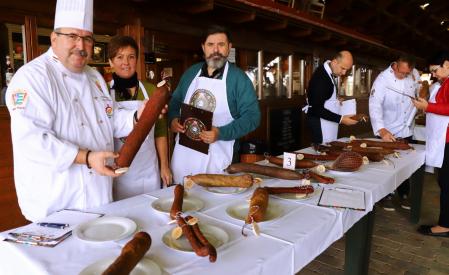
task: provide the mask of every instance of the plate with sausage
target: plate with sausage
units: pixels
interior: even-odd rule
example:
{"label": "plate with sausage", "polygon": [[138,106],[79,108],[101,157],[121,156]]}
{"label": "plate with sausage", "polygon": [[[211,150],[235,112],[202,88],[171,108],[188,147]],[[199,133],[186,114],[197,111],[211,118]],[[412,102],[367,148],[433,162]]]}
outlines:
{"label": "plate with sausage", "polygon": [[[227,207],[226,212],[232,218],[240,220],[245,221],[247,217],[249,209],[249,203],[246,201],[242,201],[231,205]],[[281,205],[277,203],[273,202],[269,202],[264,217],[263,222],[274,220],[282,216],[283,216],[284,212]]]}
{"label": "plate with sausage", "polygon": [[[204,206],[204,202],[200,199],[194,196],[184,196],[182,206],[182,212],[188,212],[197,211],[201,210]],[[174,200],[173,196],[169,198],[160,198],[154,201],[151,205],[157,211],[169,214],[171,210],[171,208]]]}
{"label": "plate with sausage", "polygon": [[[204,236],[209,242],[209,243],[217,249],[229,241],[229,236],[226,231],[216,226],[208,224],[198,223],[199,228]],[[171,232],[173,230],[169,230],[163,235],[162,240],[165,245],[170,248],[178,251],[190,253],[194,253],[193,249],[189,242],[185,236],[181,236],[180,238],[176,239],[173,238]]]}
{"label": "plate with sausage", "polygon": [[289,193],[275,194],[274,196],[278,197],[279,198],[293,200],[308,200],[317,196],[321,194],[323,188],[317,185],[314,185],[313,187],[313,191],[314,192],[305,194],[306,193]]}

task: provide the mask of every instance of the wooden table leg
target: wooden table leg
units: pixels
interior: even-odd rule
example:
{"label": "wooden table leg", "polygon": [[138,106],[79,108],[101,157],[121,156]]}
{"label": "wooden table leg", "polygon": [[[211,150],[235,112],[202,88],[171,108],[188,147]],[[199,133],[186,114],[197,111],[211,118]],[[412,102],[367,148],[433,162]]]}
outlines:
{"label": "wooden table leg", "polygon": [[360,220],[351,228],[347,231],[346,235],[345,244],[345,275],[353,275],[368,274],[369,261],[371,248],[371,243],[374,221],[375,212],[374,209],[366,215]]}
{"label": "wooden table leg", "polygon": [[423,180],[425,168],[425,165],[422,165],[419,169],[414,172],[410,178],[410,202],[411,206],[410,213],[410,221],[415,224],[419,222],[421,211],[422,192],[423,188]]}

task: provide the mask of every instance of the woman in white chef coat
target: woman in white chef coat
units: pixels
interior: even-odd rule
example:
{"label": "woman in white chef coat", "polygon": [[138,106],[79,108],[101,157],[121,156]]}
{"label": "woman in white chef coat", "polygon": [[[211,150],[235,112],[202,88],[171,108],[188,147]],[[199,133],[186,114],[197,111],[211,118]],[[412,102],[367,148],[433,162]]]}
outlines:
{"label": "woman in white chef coat", "polygon": [[[166,118],[159,119],[142,145],[131,165],[128,172],[114,181],[114,199],[118,200],[145,193],[161,188],[160,179],[161,177],[165,186],[170,184],[172,180],[172,175],[169,167],[168,160],[167,125]],[[137,76],[136,69],[138,54],[138,48],[137,44],[133,38],[128,36],[114,36],[108,45],[108,54],[109,62],[114,71],[113,75],[113,79],[109,84],[111,96],[117,103],[119,108],[128,109],[134,109],[141,104],[143,99],[148,99],[156,87],[147,81],[139,81]],[[115,146],[115,150],[118,151],[124,143],[126,137],[114,139]],[[160,171],[159,173],[158,156],[160,163]]]}
{"label": "woman in white chef coat", "polygon": [[428,102],[422,98],[412,101],[417,108],[426,111],[426,165],[440,168],[438,172],[438,183],[440,187],[440,211],[439,220],[437,225],[421,225],[418,230],[421,234],[440,237],[449,237],[449,127],[449,53],[444,52],[431,59],[429,63],[429,69],[433,76],[437,78],[441,83],[441,87],[436,92],[432,92]]}

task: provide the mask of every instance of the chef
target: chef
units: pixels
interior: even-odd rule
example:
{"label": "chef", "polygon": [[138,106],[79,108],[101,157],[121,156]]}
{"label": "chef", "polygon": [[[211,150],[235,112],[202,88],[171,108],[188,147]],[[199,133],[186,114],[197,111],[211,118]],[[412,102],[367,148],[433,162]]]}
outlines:
{"label": "chef", "polygon": [[339,115],[340,102],[337,97],[338,93],[338,77],[345,75],[347,71],[351,69],[353,62],[352,54],[348,51],[339,51],[332,60],[328,60],[318,67],[313,74],[309,83],[307,94],[307,101],[308,105],[302,109],[307,113],[307,123],[312,135],[312,143],[318,144],[336,140],[338,135],[338,128],[340,123],[346,125],[353,125],[358,122],[350,118],[351,115]]}
{"label": "chef", "polygon": [[201,153],[179,144],[179,134],[177,137],[172,159],[172,171],[175,184],[182,182],[184,176],[200,173],[222,173],[223,169],[233,162],[238,160],[238,139],[257,128],[260,122],[260,112],[258,103],[252,83],[245,73],[226,60],[232,46],[228,31],[222,26],[210,26],[205,35],[202,46],[206,61],[194,65],[187,70],[182,77],[174,93],[169,105],[169,115],[170,127],[173,132],[177,133],[186,131],[179,121],[181,102],[213,112],[212,129],[208,131],[203,131],[198,135],[202,141],[210,145],[208,154]]}
{"label": "chef", "polygon": [[[407,56],[400,56],[396,61],[378,75],[372,86],[369,101],[369,112],[373,131],[375,135],[380,137],[385,141],[396,141],[397,137],[412,141],[414,118],[416,110],[411,100],[416,94],[417,84],[419,80],[417,76],[413,76],[412,71],[414,67],[414,62],[412,58]],[[409,191],[409,181],[407,180],[398,187],[398,194],[400,198],[402,208],[409,210],[410,206],[407,198]],[[383,202],[383,206],[386,211],[394,211],[395,208],[392,202],[392,195],[388,195]]]}
{"label": "chef", "polygon": [[413,132],[413,120],[416,110],[408,96],[415,97],[416,91],[416,75],[414,78],[411,73],[415,63],[409,57],[401,56],[386,69],[378,75],[372,86],[369,102],[369,109],[370,117],[374,134],[381,137],[384,141],[393,141],[397,138],[407,138],[412,136]]}
{"label": "chef", "polygon": [[133,110],[116,110],[109,95],[106,84],[98,72],[87,65],[92,55],[94,40],[92,31],[93,15],[93,0],[58,0],[55,13],[54,30],[51,34],[51,46],[48,51],[19,69],[12,80],[7,92],[7,104],[11,117],[11,128],[13,148],[15,184],[20,208],[24,216],[31,221],[39,220],[56,211],[66,208],[82,210],[108,203],[112,200],[112,177],[117,176],[108,164],[117,156],[114,152],[113,136],[126,136],[133,127],[134,116],[139,118],[142,108],[137,112]]}

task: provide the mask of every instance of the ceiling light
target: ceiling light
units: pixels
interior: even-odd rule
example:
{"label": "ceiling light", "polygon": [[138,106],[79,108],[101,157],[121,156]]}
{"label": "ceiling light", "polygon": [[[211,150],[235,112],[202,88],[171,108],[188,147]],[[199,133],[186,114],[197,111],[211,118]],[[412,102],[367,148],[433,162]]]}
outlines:
{"label": "ceiling light", "polygon": [[426,3],[422,5],[420,5],[420,7],[423,11],[424,10],[430,5],[430,3]]}

